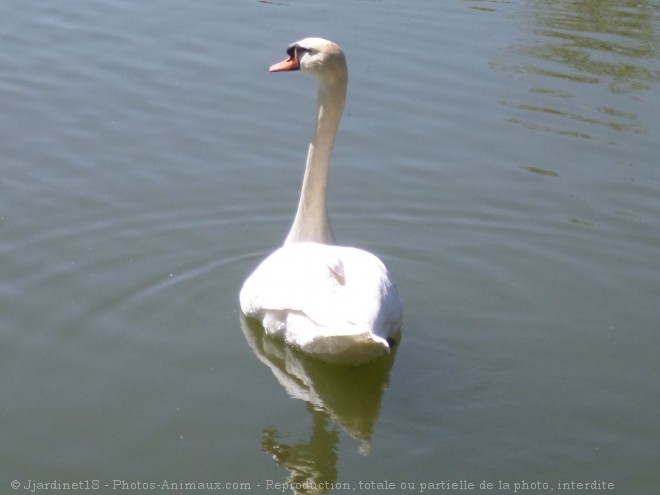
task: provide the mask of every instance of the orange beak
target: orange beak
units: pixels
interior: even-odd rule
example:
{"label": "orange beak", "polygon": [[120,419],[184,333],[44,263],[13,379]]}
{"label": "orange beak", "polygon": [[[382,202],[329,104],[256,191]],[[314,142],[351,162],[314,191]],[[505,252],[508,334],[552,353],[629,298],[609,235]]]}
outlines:
{"label": "orange beak", "polygon": [[300,66],[298,58],[298,51],[295,47],[292,55],[286,59],[271,66],[269,70],[271,72],[290,71],[299,70]]}

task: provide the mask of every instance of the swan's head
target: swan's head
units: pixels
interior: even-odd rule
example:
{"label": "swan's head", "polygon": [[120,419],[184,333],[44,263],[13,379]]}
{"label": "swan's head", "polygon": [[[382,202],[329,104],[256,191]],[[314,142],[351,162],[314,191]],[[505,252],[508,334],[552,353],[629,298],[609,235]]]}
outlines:
{"label": "swan's head", "polygon": [[345,78],[347,74],[347,67],[345,57],[343,52],[339,46],[333,42],[322,38],[310,37],[291,44],[287,50],[288,58],[270,67],[271,72],[302,70],[303,72],[307,72],[322,80],[332,80],[338,78]]}

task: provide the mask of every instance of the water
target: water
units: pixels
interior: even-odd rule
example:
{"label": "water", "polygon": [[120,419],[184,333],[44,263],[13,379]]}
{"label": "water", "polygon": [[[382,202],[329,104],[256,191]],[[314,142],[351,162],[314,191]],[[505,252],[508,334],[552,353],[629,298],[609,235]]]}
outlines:
{"label": "water", "polygon": [[[660,366],[657,361],[660,283],[659,54],[660,4],[648,1],[414,1],[405,3],[345,0],[337,2],[4,2],[0,8],[0,110],[0,266],[1,492],[17,493],[33,483],[87,481],[86,492],[113,493],[146,487],[154,494],[181,482],[246,483],[223,491],[261,493],[283,488],[274,483],[307,483],[305,492],[346,491],[375,492],[386,479],[399,492],[419,492],[423,483],[475,482],[469,494],[524,489],[546,494],[561,482],[613,482],[603,493],[655,493],[660,483],[656,465],[659,440]],[[389,266],[405,304],[403,339],[394,359],[356,370],[336,369],[305,359],[241,321],[236,294],[250,270],[285,238],[294,212],[314,110],[315,81],[300,74],[268,74],[266,67],[282,58],[287,44],[310,34],[333,38],[345,48],[351,71],[348,102],[333,162],[329,195],[334,231],[339,240],[378,253]],[[63,493],[45,485],[40,493]]]}

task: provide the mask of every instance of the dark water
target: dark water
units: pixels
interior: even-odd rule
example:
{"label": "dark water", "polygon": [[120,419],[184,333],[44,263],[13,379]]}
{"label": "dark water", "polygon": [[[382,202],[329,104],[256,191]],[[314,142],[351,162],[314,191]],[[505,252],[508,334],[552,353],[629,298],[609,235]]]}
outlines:
{"label": "dark water", "polygon": [[[589,493],[649,494],[657,492],[660,316],[659,2],[597,1],[344,1],[336,2],[255,1],[191,2],[4,2],[0,8],[0,351],[2,439],[0,453],[2,493],[60,493],[173,492],[178,483],[220,482],[225,492],[293,491],[276,483],[297,483],[299,493],[379,493],[395,484],[389,492],[484,493],[498,491],[548,493],[583,483],[613,483]],[[333,163],[328,200],[338,240],[376,252],[388,263],[405,304],[403,339],[394,359],[359,369],[337,369],[303,358],[240,320],[237,296],[242,281],[259,260],[284,240],[294,213],[314,110],[315,82],[301,74],[269,74],[266,67],[282,58],[287,44],[310,34],[332,38],[345,48],[351,73],[348,100]],[[33,484],[87,482],[77,488]]]}

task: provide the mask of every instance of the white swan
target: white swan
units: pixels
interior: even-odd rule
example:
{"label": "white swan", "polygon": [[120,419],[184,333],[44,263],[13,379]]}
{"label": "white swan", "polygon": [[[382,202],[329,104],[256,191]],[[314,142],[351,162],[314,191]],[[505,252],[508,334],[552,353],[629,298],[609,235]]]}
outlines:
{"label": "white swan", "polygon": [[266,258],[245,281],[240,293],[240,305],[244,314],[261,322],[267,334],[282,338],[289,344],[326,361],[358,365],[388,353],[401,332],[402,314],[398,293],[383,263],[371,253],[351,247],[336,246],[326,208],[326,191],[330,159],[345,100],[348,76],[344,54],[336,43],[319,38],[307,38],[288,46],[288,58],[270,68],[271,72],[301,70],[319,78],[316,127],[309,148],[298,209],[291,229],[283,246]]}

